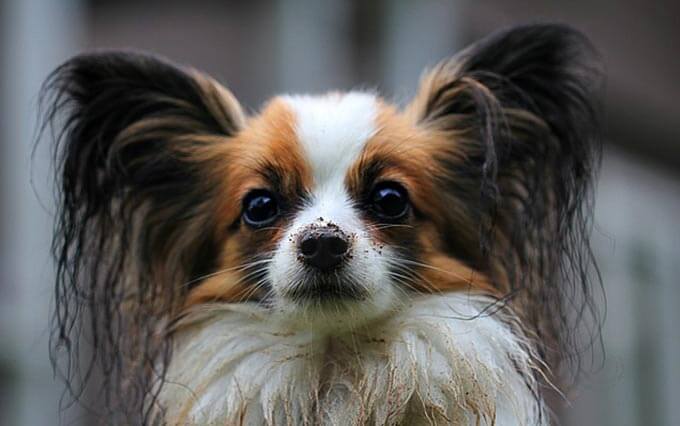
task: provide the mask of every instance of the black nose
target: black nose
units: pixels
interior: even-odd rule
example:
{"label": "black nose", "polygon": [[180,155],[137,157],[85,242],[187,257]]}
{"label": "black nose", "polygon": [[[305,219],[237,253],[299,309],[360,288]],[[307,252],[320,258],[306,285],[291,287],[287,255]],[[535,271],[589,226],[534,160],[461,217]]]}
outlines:
{"label": "black nose", "polygon": [[345,259],[349,249],[349,239],[344,233],[337,229],[329,227],[321,227],[308,230],[303,233],[299,239],[298,248],[302,262],[321,270],[329,270],[340,265]]}

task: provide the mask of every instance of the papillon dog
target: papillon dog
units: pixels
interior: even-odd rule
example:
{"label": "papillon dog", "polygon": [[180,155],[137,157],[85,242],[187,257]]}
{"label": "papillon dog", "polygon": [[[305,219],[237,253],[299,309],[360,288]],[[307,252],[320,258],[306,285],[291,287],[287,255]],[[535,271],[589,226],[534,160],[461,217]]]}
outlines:
{"label": "papillon dog", "polygon": [[268,101],[258,113],[248,114],[229,90],[204,73],[146,54],[127,51],[101,51],[75,56],[53,72],[44,86],[45,124],[54,130],[59,207],[54,243],[57,271],[52,357],[76,398],[84,392],[103,410],[102,422],[118,424],[218,425],[372,425],[466,424],[530,425],[551,423],[545,392],[558,381],[579,323],[588,309],[595,266],[589,244],[593,182],[599,166],[598,91],[600,77],[597,56],[585,36],[563,25],[542,24],[517,27],[494,34],[426,71],[411,102],[396,107],[372,91],[331,92],[320,95],[283,95]]}

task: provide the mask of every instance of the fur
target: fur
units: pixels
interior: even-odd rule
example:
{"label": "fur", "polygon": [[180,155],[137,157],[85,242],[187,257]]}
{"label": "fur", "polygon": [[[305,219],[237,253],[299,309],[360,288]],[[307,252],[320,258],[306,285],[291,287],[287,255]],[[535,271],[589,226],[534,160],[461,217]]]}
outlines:
{"label": "fur", "polygon": [[[595,337],[600,318],[593,304],[593,285],[600,281],[589,243],[592,191],[600,159],[597,103],[600,74],[593,49],[584,35],[561,25],[542,24],[514,28],[491,35],[425,73],[413,101],[401,109],[374,94],[357,92],[273,98],[257,114],[247,115],[230,91],[199,71],[139,52],[101,51],[76,56],[54,71],[43,87],[44,128],[54,130],[59,205],[53,249],[57,261],[56,300],[51,347],[53,363],[76,401],[87,391],[104,424],[256,423],[395,424],[548,424],[544,400],[545,386],[579,372],[579,336]],[[303,264],[297,251],[301,233],[316,227],[332,227],[348,239],[349,254],[343,269],[319,278]],[[380,218],[372,204],[374,189],[385,182],[398,184],[408,201],[406,213],[395,220]],[[275,223],[256,229],[243,219],[246,199],[254,191],[267,191],[277,204]],[[305,300],[299,291],[311,282],[318,287],[339,290],[352,300]]]}
{"label": "fur", "polygon": [[[537,393],[537,382],[533,379],[536,366],[530,345],[515,329],[515,319],[503,314],[488,316],[481,312],[490,301],[461,294],[426,296],[407,301],[397,314],[385,316],[369,326],[359,326],[339,335],[320,329],[302,329],[283,325],[267,311],[255,305],[205,305],[186,317],[176,338],[177,349],[168,369],[167,383],[159,395],[160,406],[168,407],[167,417],[174,424],[300,424],[374,425],[395,424],[476,424],[531,425],[547,424],[547,417]],[[239,389],[225,395],[224,389]]]}

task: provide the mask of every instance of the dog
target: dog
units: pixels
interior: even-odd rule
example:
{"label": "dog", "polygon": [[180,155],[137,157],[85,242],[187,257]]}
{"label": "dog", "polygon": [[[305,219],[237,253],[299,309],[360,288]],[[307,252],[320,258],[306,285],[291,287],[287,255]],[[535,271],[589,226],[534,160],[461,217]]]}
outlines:
{"label": "dog", "polygon": [[560,379],[578,324],[588,309],[595,266],[589,243],[593,186],[600,162],[598,94],[600,75],[596,53],[585,36],[567,26],[539,24],[510,28],[487,37],[425,72],[413,100],[399,107],[370,91],[331,92],[320,95],[288,95],[272,98],[257,114],[247,114],[229,89],[203,73],[142,52],[98,51],[73,57],[52,73],[44,85],[45,126],[53,128],[59,204],[53,249],[57,264],[56,297],[52,338],[52,359],[77,399],[85,391],[98,401],[104,423],[127,424],[265,425],[464,424],[532,425],[552,422],[544,393]]}

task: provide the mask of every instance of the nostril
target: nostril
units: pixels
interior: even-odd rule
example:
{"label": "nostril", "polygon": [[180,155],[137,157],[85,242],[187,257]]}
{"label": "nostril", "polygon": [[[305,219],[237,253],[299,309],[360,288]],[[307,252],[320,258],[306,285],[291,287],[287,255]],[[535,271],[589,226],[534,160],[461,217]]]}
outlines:
{"label": "nostril", "polygon": [[343,255],[347,252],[348,248],[348,242],[344,239],[337,236],[331,236],[324,238],[324,243],[326,247],[330,254],[337,256]]}
{"label": "nostril", "polygon": [[300,250],[301,254],[308,257],[313,256],[318,252],[319,244],[319,240],[313,236],[309,236],[305,238],[300,242]]}
{"label": "nostril", "polygon": [[350,241],[346,235],[341,231],[337,229],[331,229],[327,227],[315,227],[317,228],[306,230],[298,241],[298,252],[302,262],[319,270],[327,271],[343,264],[347,258],[347,254],[350,249]]}

